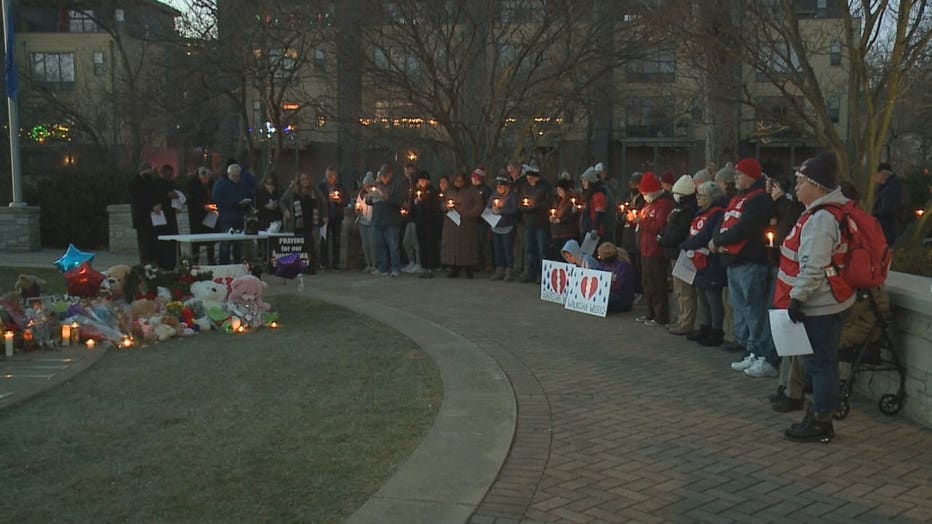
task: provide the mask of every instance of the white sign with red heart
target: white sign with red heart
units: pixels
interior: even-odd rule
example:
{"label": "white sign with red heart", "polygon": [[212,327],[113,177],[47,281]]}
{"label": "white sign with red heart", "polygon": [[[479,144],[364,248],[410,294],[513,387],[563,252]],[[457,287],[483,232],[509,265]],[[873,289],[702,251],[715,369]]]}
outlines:
{"label": "white sign with red heart", "polygon": [[612,276],[611,272],[588,269],[576,268],[569,283],[565,305],[565,309],[602,317],[606,316]]}
{"label": "white sign with red heart", "polygon": [[573,274],[576,267],[571,264],[548,260],[544,260],[542,264],[542,275],[540,293],[540,299],[544,301],[556,303],[563,305],[566,300],[568,290],[571,284]]}

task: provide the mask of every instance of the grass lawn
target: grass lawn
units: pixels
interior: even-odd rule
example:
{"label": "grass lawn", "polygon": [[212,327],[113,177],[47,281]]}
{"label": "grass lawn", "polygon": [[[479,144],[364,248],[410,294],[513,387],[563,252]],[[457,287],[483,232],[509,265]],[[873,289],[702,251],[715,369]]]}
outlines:
{"label": "grass lawn", "polygon": [[0,506],[1,520],[12,522],[47,522],[160,521],[164,522],[243,521],[341,522],[368,499],[413,450],[431,426],[443,394],[436,366],[413,342],[385,326],[341,308],[290,295],[274,298],[273,308],[281,313],[283,329],[238,336],[211,333],[123,352],[114,351],[70,382],[17,407],[0,411],[0,484],[4,492]]}
{"label": "grass lawn", "polygon": [[20,274],[34,275],[46,281],[47,284],[42,288],[53,294],[63,294],[67,291],[65,280],[61,273],[53,267],[47,268],[18,268],[0,267],[0,294],[4,294],[13,290],[16,280]]}

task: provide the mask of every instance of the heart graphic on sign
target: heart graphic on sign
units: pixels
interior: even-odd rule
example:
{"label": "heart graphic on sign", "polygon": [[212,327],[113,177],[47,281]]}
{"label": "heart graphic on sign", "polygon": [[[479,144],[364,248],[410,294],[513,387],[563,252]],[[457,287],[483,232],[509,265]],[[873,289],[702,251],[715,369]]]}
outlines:
{"label": "heart graphic on sign", "polygon": [[590,299],[594,296],[596,292],[598,287],[599,281],[598,277],[582,277],[580,284],[580,290],[583,298]]}
{"label": "heart graphic on sign", "polygon": [[551,272],[551,284],[553,289],[558,293],[562,294],[566,288],[567,282],[567,275],[565,269],[558,269]]}

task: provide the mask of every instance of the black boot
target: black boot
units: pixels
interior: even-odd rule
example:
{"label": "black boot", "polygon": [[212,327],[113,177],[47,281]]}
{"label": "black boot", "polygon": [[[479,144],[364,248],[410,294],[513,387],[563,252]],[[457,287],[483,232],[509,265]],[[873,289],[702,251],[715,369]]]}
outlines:
{"label": "black boot", "polygon": [[804,403],[803,399],[795,399],[784,396],[784,398],[776,402],[772,403],[772,408],[774,411],[783,413],[793,411],[802,410],[804,407]]}
{"label": "black boot", "polygon": [[720,329],[711,329],[706,337],[699,340],[699,344],[706,347],[717,347],[721,345],[723,340],[724,332]]}
{"label": "black boot", "polygon": [[786,398],[785,392],[786,388],[782,385],[779,385],[775,394],[767,398],[772,403],[776,403],[781,401]]}
{"label": "black boot", "polygon": [[699,330],[693,332],[685,337],[689,340],[698,342],[708,337],[709,333],[711,330],[711,326],[707,325],[700,325]]}
{"label": "black boot", "polygon": [[816,442],[827,443],[831,441],[835,435],[832,423],[832,413],[821,413],[815,414],[807,413],[806,416],[800,424],[795,424],[785,431],[785,436],[790,440],[797,442]]}

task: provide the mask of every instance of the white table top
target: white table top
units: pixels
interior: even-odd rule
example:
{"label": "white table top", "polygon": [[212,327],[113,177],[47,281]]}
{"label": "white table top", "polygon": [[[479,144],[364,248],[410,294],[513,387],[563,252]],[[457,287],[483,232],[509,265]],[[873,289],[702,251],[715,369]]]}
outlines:
{"label": "white table top", "polygon": [[166,241],[175,241],[185,243],[200,242],[238,241],[264,238],[279,237],[289,237],[294,236],[294,233],[286,233],[284,232],[272,233],[265,231],[261,231],[255,235],[250,235],[239,233],[213,233],[191,234],[159,235],[158,239]]}

